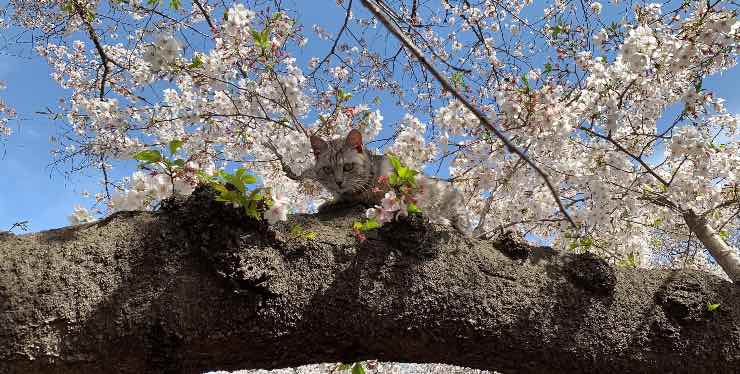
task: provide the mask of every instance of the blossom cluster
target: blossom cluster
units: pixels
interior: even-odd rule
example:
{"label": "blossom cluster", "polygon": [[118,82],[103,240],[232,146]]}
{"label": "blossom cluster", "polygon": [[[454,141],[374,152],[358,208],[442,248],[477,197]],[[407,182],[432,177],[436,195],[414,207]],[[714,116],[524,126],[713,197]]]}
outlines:
{"label": "blossom cluster", "polygon": [[395,191],[389,191],[385,193],[384,197],[381,201],[381,205],[366,210],[366,217],[370,219],[376,219],[381,225],[408,215],[406,202],[404,200],[404,196],[397,196]]}
{"label": "blossom cluster", "polygon": [[174,178],[162,173],[147,173],[140,171],[135,171],[130,179],[128,187],[119,192],[114,193],[110,200],[109,207],[111,212],[131,210],[148,210],[154,204],[174,194],[185,195],[189,195],[194,189],[194,184],[182,178]]}
{"label": "blossom cluster", "polygon": [[[0,101],[0,137],[5,136],[9,136],[12,132],[8,124],[8,120],[16,116],[15,110],[7,105],[1,98]],[[5,85],[3,81],[0,81],[0,91],[5,90]]]}

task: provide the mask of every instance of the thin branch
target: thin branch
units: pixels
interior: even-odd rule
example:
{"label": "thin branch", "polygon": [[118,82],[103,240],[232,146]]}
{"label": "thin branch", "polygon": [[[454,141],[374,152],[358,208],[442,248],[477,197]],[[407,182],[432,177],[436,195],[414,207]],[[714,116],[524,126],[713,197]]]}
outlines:
{"label": "thin branch", "polygon": [[437,80],[442,86],[469,109],[487,129],[494,133],[506,146],[508,150],[514,153],[530,165],[540,176],[544,181],[551,193],[561,212],[567,219],[574,228],[578,227],[568,213],[560,200],[559,195],[549,178],[547,174],[543,171],[508,139],[504,134],[491,123],[487,116],[469,101],[448,81],[446,77],[433,66],[415,44],[383,14],[375,1],[367,0],[362,0],[364,6],[370,10],[386,27],[422,64]]}
{"label": "thin branch", "polygon": [[111,197],[111,195],[109,189],[109,183],[110,185],[108,174],[106,169],[105,160],[103,155],[101,155],[100,158],[100,167],[104,177],[104,186],[107,199],[110,203]]}
{"label": "thin branch", "polygon": [[78,16],[79,16],[85,26],[92,41],[101,59],[101,63],[103,70],[100,86],[100,95],[101,100],[104,96],[105,92],[105,82],[109,73],[108,61],[117,66],[125,68],[107,55],[92,25],[86,16],[86,12],[76,0],[72,2],[72,3]]}
{"label": "thin branch", "polygon": [[212,32],[215,33],[217,32],[217,29],[215,25],[207,11],[206,11],[201,3],[197,0],[193,0],[193,2],[200,11],[211,29]]}
{"label": "thin branch", "polygon": [[354,0],[350,0],[347,7],[345,16],[343,24],[340,29],[337,35],[329,52],[319,63],[313,70],[309,75],[310,76],[314,75],[321,67],[325,63],[327,62],[332,55],[334,55],[338,44],[344,32],[347,28],[348,24],[351,14],[352,2]]}
{"label": "thin branch", "polygon": [[660,183],[667,187],[671,184],[668,182],[654,171],[642,158],[635,155],[630,152],[621,145],[610,136],[606,136],[601,134],[586,127],[581,126],[580,129],[599,138],[606,140],[613,144],[618,150],[624,153],[632,158],[645,168],[647,172],[657,179]]}
{"label": "thin branch", "polygon": [[285,163],[283,158],[274,145],[268,142],[263,143],[263,145],[271,150],[277,159],[280,163],[283,171],[289,179],[296,181],[301,181],[307,177],[303,174],[299,175],[295,174],[289,166]]}

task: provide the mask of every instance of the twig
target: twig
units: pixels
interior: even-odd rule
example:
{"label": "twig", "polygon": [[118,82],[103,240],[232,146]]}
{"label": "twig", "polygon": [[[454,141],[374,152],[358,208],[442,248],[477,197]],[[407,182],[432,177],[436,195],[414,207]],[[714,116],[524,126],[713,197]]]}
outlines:
{"label": "twig", "polygon": [[92,25],[86,16],[86,12],[78,2],[77,0],[73,0],[72,3],[76,12],[81,19],[86,28],[91,39],[101,59],[101,63],[103,70],[101,78],[100,91],[99,95],[101,99],[104,97],[105,91],[105,82],[109,73],[108,61],[119,67],[124,68],[121,65],[107,55]]}
{"label": "twig", "polygon": [[639,163],[645,168],[647,172],[655,178],[663,185],[667,187],[670,186],[670,183],[666,181],[651,168],[642,158],[635,155],[630,152],[621,145],[610,136],[606,136],[599,133],[588,128],[581,126],[579,128],[597,137],[608,141],[614,145],[618,150],[629,156]]}
{"label": "twig", "polygon": [[336,48],[344,32],[347,28],[349,19],[351,15],[352,0],[350,0],[347,7],[345,16],[343,24],[340,29],[337,35],[329,52],[319,63],[308,76],[312,76],[315,72],[319,70],[323,64],[327,62],[331,56],[335,54]]}
{"label": "twig", "polygon": [[284,161],[283,157],[278,151],[275,146],[268,142],[262,144],[273,152],[277,159],[280,163],[283,171],[289,179],[296,181],[301,181],[306,178],[304,174],[299,175],[295,174],[292,170]]}

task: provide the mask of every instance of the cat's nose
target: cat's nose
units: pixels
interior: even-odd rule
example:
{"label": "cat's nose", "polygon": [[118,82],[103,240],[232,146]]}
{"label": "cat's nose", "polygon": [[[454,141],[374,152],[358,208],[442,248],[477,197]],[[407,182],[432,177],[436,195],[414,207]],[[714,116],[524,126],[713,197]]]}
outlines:
{"label": "cat's nose", "polygon": [[341,181],[336,181],[337,186],[340,187],[342,186],[343,182]]}

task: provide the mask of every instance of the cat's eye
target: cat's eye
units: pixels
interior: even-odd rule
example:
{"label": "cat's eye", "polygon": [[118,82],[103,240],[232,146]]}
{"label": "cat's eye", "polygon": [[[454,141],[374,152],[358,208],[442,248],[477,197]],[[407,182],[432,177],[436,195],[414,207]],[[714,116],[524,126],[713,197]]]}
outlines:
{"label": "cat's eye", "polygon": [[352,163],[346,163],[345,165],[344,163],[343,170],[346,172],[352,171],[354,167],[354,164]]}
{"label": "cat's eye", "polygon": [[324,172],[324,173],[329,174],[332,172],[332,168],[327,166],[326,166],[322,168]]}

